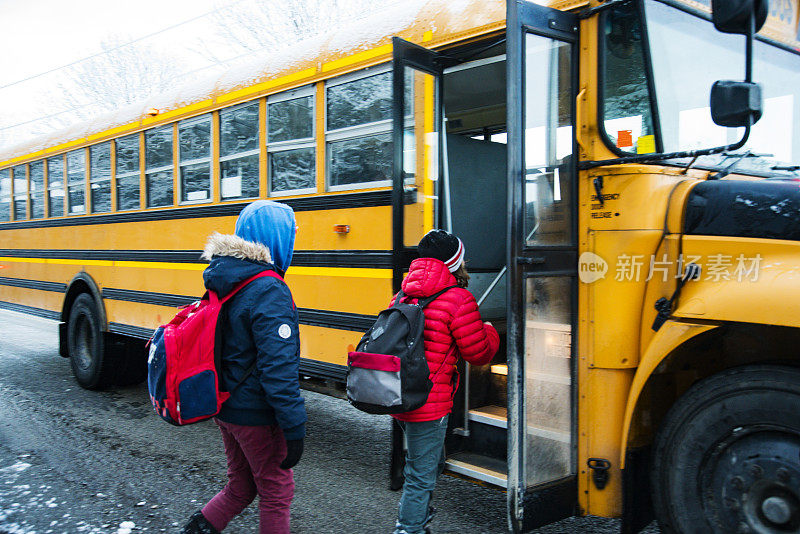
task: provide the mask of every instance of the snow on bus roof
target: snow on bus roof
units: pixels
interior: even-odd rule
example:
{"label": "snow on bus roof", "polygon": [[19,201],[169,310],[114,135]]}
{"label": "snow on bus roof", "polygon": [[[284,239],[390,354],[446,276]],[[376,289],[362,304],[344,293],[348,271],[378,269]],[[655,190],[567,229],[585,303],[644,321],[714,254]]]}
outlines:
{"label": "snow on bus roof", "polygon": [[505,0],[407,0],[401,4],[364,18],[351,25],[298,42],[278,51],[253,55],[237,66],[232,67],[222,74],[184,85],[104,115],[78,123],[50,134],[0,150],[0,166],[8,164],[15,158],[21,161],[47,149],[68,143],[75,146],[85,143],[88,137],[115,128],[129,126],[131,130],[139,128],[151,109],[156,109],[161,114],[195,104],[304,68],[315,68],[318,73],[322,62],[344,57],[389,43],[394,34],[421,43],[424,32],[433,32],[432,41],[441,41],[458,33],[488,25],[505,23]]}

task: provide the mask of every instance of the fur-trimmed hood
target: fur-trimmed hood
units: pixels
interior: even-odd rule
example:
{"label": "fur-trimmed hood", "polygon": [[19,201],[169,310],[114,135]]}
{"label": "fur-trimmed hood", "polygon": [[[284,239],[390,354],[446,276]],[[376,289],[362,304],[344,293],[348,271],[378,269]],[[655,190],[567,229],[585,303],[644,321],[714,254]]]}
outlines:
{"label": "fur-trimmed hood", "polygon": [[225,296],[239,283],[265,270],[274,269],[280,273],[278,269],[272,264],[270,251],[266,246],[246,240],[234,235],[226,235],[215,233],[210,236],[204,252],[202,258],[211,261],[207,269],[203,272],[203,276],[206,288],[215,292],[221,297]]}
{"label": "fur-trimmed hood", "polygon": [[272,263],[272,257],[269,248],[262,244],[249,241],[235,235],[226,235],[215,232],[209,236],[208,240],[201,258],[207,261],[211,261],[214,256],[227,256],[242,259],[266,263]]}

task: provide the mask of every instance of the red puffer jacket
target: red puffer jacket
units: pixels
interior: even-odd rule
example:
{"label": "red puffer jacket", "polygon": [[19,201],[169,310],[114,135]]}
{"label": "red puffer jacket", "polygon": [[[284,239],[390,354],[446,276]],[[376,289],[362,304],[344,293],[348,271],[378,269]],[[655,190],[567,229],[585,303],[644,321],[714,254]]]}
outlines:
{"label": "red puffer jacket", "polygon": [[[433,386],[425,405],[413,411],[394,415],[399,420],[416,422],[436,420],[450,413],[453,403],[453,376],[458,355],[474,365],[483,365],[491,361],[499,346],[499,336],[493,327],[482,323],[475,298],[464,288],[454,288],[441,295],[425,308],[424,345]],[[420,298],[425,298],[447,287],[456,285],[456,280],[441,261],[433,258],[420,258],[411,263],[409,273],[402,285],[403,293],[411,298],[406,302],[414,303]]]}

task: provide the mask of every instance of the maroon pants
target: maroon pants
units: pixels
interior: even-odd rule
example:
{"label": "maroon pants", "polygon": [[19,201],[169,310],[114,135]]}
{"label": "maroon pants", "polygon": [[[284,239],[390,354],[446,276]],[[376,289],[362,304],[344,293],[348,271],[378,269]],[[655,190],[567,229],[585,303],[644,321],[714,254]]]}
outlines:
{"label": "maroon pants", "polygon": [[222,531],[233,518],[243,510],[259,495],[260,534],[289,534],[290,506],[294,493],[294,483],[292,470],[283,470],[279,466],[286,454],[286,445],[282,430],[277,426],[242,426],[215,420],[221,430],[226,454],[228,483],[202,510],[203,515],[217,530]]}

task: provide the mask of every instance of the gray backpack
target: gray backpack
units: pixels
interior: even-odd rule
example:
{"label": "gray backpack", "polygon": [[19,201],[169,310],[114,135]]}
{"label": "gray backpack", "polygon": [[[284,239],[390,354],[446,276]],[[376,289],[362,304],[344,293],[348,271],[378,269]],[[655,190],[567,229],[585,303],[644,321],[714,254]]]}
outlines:
{"label": "gray backpack", "polygon": [[376,321],[364,335],[355,350],[348,354],[347,391],[348,400],[359,410],[374,414],[396,414],[415,410],[425,404],[432,387],[424,346],[424,308],[443,293],[456,286],[451,286],[413,304],[403,302],[404,294],[400,290],[393,306],[380,312]]}

